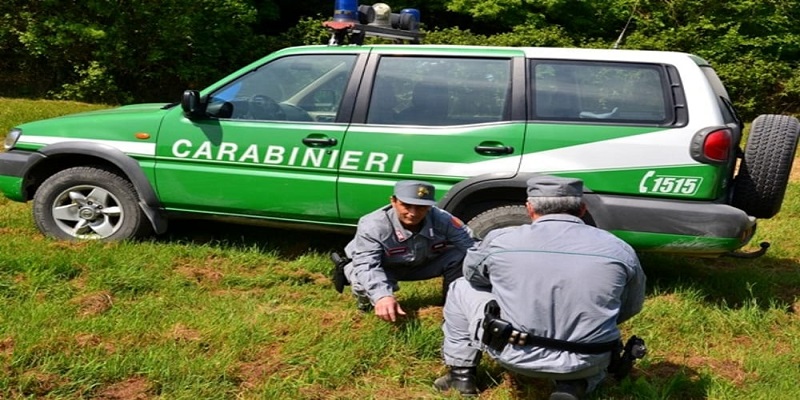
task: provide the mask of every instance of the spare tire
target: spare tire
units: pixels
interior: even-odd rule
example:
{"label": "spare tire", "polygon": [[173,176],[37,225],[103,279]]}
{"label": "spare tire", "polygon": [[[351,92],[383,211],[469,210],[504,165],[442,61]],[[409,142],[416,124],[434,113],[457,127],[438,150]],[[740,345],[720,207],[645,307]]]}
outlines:
{"label": "spare tire", "polygon": [[783,200],[792,166],[800,132],[800,122],[794,117],[782,115],[760,115],[752,123],[743,158],[737,175],[734,181],[734,190],[732,200],[732,205],[757,218],[771,218],[779,211]]}

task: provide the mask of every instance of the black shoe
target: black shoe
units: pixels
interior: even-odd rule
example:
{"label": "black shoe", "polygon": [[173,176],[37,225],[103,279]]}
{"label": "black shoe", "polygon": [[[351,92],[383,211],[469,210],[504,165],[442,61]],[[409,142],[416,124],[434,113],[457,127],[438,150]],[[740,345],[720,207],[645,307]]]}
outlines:
{"label": "black shoe", "polygon": [[361,296],[354,294],[354,296],[356,300],[356,305],[358,310],[362,312],[368,312],[372,311],[373,307],[373,306],[368,296]]}
{"label": "black shoe", "polygon": [[344,268],[351,260],[348,258],[342,256],[336,252],[331,252],[330,257],[334,264],[334,266],[331,272],[331,279],[337,292],[342,293],[345,286],[349,284],[344,272]]}
{"label": "black shoe", "polygon": [[434,383],[435,388],[441,391],[446,391],[451,389],[455,389],[463,396],[478,396],[478,391],[476,383],[476,373],[477,367],[448,367],[448,372],[443,376],[436,379]]}
{"label": "black shoe", "polygon": [[587,381],[584,379],[578,379],[576,380],[572,380],[556,381],[556,387],[550,396],[550,400],[580,400],[585,394],[587,386]]}

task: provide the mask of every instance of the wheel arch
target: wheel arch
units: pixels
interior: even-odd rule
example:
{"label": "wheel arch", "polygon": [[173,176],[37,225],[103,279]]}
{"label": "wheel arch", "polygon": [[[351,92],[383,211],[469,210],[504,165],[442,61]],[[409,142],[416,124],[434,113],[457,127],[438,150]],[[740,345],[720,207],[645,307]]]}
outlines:
{"label": "wheel arch", "polygon": [[[470,178],[460,182],[452,187],[438,203],[438,207],[445,209],[466,222],[481,213],[495,207],[505,205],[523,205],[527,200],[527,180],[533,176],[542,173],[524,173],[512,175],[501,173],[491,173]],[[605,221],[606,217],[605,206],[601,198],[588,188],[584,187],[584,202],[587,208],[587,212],[582,219],[588,224],[594,226],[611,225],[611,221]]]}
{"label": "wheel arch", "polygon": [[448,211],[466,222],[479,213],[500,204],[524,204],[526,200],[526,181],[533,174],[522,174],[516,175],[505,173],[490,173],[469,178],[458,183],[452,187],[438,203],[438,207]]}
{"label": "wheel arch", "polygon": [[76,142],[61,142],[45,146],[37,151],[38,157],[31,157],[27,166],[23,182],[25,197],[30,200],[43,181],[56,172],[72,167],[89,165],[109,168],[131,181],[139,196],[139,205],[152,225],[155,233],[163,233],[167,227],[167,219],[161,214],[161,205],[155,191],[138,162],[134,159],[116,148],[102,143]]}

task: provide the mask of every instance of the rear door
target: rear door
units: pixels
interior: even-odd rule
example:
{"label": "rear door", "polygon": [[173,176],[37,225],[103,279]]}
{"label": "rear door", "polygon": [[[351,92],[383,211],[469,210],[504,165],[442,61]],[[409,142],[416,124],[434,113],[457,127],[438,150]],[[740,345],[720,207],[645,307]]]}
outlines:
{"label": "rear door", "polygon": [[691,158],[689,151],[691,137],[697,132],[697,127],[689,124],[686,101],[702,102],[702,99],[685,99],[681,81],[676,68],[668,64],[641,62],[612,62],[600,60],[532,59],[530,63],[531,97],[530,121],[521,171],[553,173],[580,177],[593,192],[600,193],[660,197],[708,199],[717,197],[719,167],[700,163]]}
{"label": "rear door", "polygon": [[[524,135],[524,63],[520,53],[513,50],[475,52],[470,54],[427,48],[415,51],[410,47],[388,47],[373,49],[361,86],[352,122],[347,132],[340,156],[338,190],[340,214],[344,222],[353,222],[366,213],[388,202],[395,181],[406,179],[430,180],[437,188],[437,198],[441,198],[452,185],[468,177],[486,173],[505,171],[513,175],[519,166]],[[515,90],[513,80],[519,81],[519,90]]]}

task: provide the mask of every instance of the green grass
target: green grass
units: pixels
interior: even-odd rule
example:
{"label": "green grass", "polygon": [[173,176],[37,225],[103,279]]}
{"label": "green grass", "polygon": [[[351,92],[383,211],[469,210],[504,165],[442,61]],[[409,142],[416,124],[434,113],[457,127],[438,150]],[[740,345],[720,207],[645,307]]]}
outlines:
{"label": "green grass", "polygon": [[4,136],[9,130],[18,124],[25,122],[53,117],[66,114],[88,111],[105,108],[109,106],[82,103],[70,101],[51,101],[23,99],[12,99],[0,97],[0,135]]}
{"label": "green grass", "polygon": [[[58,242],[42,237],[32,224],[30,205],[4,201],[0,199],[0,399],[152,398],[175,399],[388,399],[459,398],[453,394],[441,395],[431,388],[432,381],[444,371],[438,354],[442,338],[438,281],[403,283],[399,296],[410,316],[394,326],[356,311],[351,296],[336,294],[326,276],[330,265],[324,254],[347,243],[347,236],[263,229],[204,222],[178,222],[166,235],[135,243]],[[761,223],[753,245],[765,239],[773,244],[766,256],[752,260],[726,258],[704,259],[649,254],[641,257],[650,282],[644,311],[622,327],[625,332],[646,338],[650,353],[622,383],[611,380],[591,399],[800,399],[796,383],[800,377],[800,325],[798,294],[800,290],[800,182],[792,182],[779,217]],[[488,360],[483,360],[479,379],[484,399],[546,399],[549,392],[545,381],[513,379]],[[8,128],[23,121],[96,107],[74,103],[32,102],[0,99],[0,127]]]}

